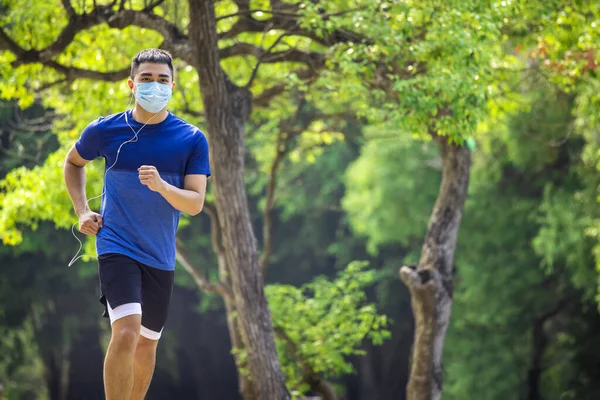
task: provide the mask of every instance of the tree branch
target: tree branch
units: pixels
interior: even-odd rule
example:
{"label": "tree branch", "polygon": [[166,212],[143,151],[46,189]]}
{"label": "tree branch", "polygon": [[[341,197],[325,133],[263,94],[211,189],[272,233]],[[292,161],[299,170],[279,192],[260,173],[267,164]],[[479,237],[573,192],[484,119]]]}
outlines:
{"label": "tree branch", "polygon": [[117,13],[115,13],[106,18],[106,22],[113,28],[123,29],[128,26],[132,25],[153,30],[160,33],[166,40],[177,41],[187,39],[187,36],[173,23],[154,13],[146,11],[124,10]]}
{"label": "tree branch", "polygon": [[198,272],[198,270],[191,265],[182,244],[181,240],[177,237],[176,242],[176,258],[188,273],[192,276],[196,283],[203,291],[218,294],[227,299],[231,299],[231,294],[228,288],[226,288],[222,283],[212,283],[205,277]]}
{"label": "tree branch", "polygon": [[[266,20],[257,20],[250,15],[240,17],[238,21],[234,23],[230,30],[218,34],[218,39],[229,39],[237,37],[240,33],[255,33],[266,32],[270,30],[280,30],[291,35],[302,36],[309,38],[325,46],[330,46],[337,43],[347,42],[351,41],[357,43],[361,42],[368,43],[373,41],[369,39],[346,29],[338,29],[328,33],[325,37],[320,37],[310,30],[300,28],[300,23],[298,18],[294,18],[294,15],[289,13],[273,12],[272,17]],[[322,18],[328,18],[329,16],[323,14]]]}
{"label": "tree branch", "polygon": [[313,52],[304,52],[297,49],[293,49],[271,53],[263,48],[246,43],[237,43],[231,46],[221,49],[220,54],[221,59],[242,55],[250,55],[254,56],[265,63],[288,62],[293,62],[304,63],[315,68],[317,68],[323,65],[325,58],[322,54]]}
{"label": "tree branch", "polygon": [[273,10],[259,9],[250,9],[243,11],[239,11],[235,13],[223,15],[215,19],[218,21],[235,17],[243,17],[257,13],[261,13],[268,14],[285,17],[301,17],[301,14],[294,12],[277,11]]}
{"label": "tree branch", "polygon": [[280,165],[289,152],[291,140],[296,136],[304,131],[312,122],[312,118],[306,118],[301,127],[297,126],[299,120],[306,101],[304,97],[302,97],[294,115],[291,119],[282,124],[278,133],[276,143],[276,154],[272,165],[271,165],[267,187],[266,203],[263,215],[263,253],[260,262],[260,267],[264,281],[266,278],[268,262],[271,255],[273,246],[272,239],[272,216],[275,205],[275,194],[277,183],[277,176]]}
{"label": "tree branch", "polygon": [[[22,47],[9,36],[5,30],[0,28],[0,50],[8,50],[15,54],[17,59],[12,65],[17,66],[22,64],[39,63],[49,66],[66,75],[68,80],[75,78],[82,78],[111,81],[116,81],[127,77],[129,68],[112,72],[103,72],[91,71],[62,65],[53,60],[56,56],[64,51],[72,42],[78,33],[102,23],[107,23],[110,27],[121,29],[131,25],[154,30],[160,33],[165,39],[162,46],[170,50],[174,56],[180,58],[193,65],[196,60],[194,51],[187,38],[176,25],[161,17],[149,11],[122,10],[115,13],[111,5],[102,5],[95,7],[91,13],[79,15],[75,13],[69,0],[63,0],[63,5],[70,16],[68,23],[58,36],[55,41],[45,48],[40,50],[28,50]],[[163,1],[156,1],[151,4],[152,8],[160,5]]]}
{"label": "tree branch", "polygon": [[207,202],[206,201],[203,210],[208,214],[211,219],[211,233],[212,245],[218,257],[224,256],[224,246],[222,242],[222,231],[221,226],[216,208],[214,204]]}
{"label": "tree branch", "polygon": [[130,68],[127,67],[117,71],[105,72],[90,70],[88,70],[70,66],[66,66],[53,61],[49,61],[44,64],[65,75],[67,81],[72,81],[75,79],[82,79],[99,80],[112,82],[116,82],[127,78],[130,73]]}
{"label": "tree branch", "polygon": [[161,5],[166,0],[157,0],[151,3],[142,10],[145,11],[147,11],[145,12],[151,11],[155,8]]}
{"label": "tree branch", "polygon": [[63,7],[65,10],[68,16],[71,17],[75,15],[76,14],[74,9],[72,5],[70,0],[61,0],[62,2]]}
{"label": "tree branch", "polygon": [[287,34],[281,34],[275,41],[259,58],[257,62],[257,63],[253,69],[250,77],[248,81],[245,86],[246,88],[250,88],[254,80],[257,75],[258,70],[261,64],[264,60],[264,56],[269,55],[267,54],[272,54],[272,51],[277,45],[286,35]]}
{"label": "tree branch", "polygon": [[[253,101],[253,105],[261,107],[261,106],[265,106],[275,97],[279,95],[284,92],[288,84],[287,80],[286,82],[281,82],[270,87],[266,89],[261,93],[254,97]],[[299,69],[293,72],[300,80],[308,83],[313,81],[316,79],[318,71],[316,69],[312,69],[302,68],[304,69]]]}
{"label": "tree branch", "polygon": [[31,51],[26,50],[19,45],[8,35],[4,29],[0,28],[0,50],[9,50],[18,57],[16,58],[22,58],[27,56]]}
{"label": "tree branch", "polygon": [[274,328],[276,336],[285,343],[286,349],[292,357],[293,359],[297,360],[302,372],[302,377],[303,381],[310,385],[311,389],[320,395],[323,400],[337,400],[338,398],[336,393],[332,386],[325,380],[319,376],[308,362],[298,354],[298,349],[297,345],[287,334],[284,329],[274,324]]}
{"label": "tree branch", "polygon": [[238,10],[245,12],[249,10],[250,2],[249,0],[234,0],[234,1],[238,7]]}

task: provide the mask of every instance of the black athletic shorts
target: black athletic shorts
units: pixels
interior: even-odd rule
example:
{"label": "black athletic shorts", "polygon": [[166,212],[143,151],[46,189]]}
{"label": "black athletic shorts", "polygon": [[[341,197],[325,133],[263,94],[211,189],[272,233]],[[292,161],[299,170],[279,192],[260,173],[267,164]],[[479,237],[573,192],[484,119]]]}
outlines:
{"label": "black athletic shorts", "polygon": [[138,314],[142,315],[141,335],[154,340],[159,339],[167,318],[174,280],[174,271],[168,271],[150,267],[125,255],[112,253],[102,255],[98,257],[101,296],[100,301],[105,307],[103,316],[111,318],[111,325],[115,320],[129,315]]}

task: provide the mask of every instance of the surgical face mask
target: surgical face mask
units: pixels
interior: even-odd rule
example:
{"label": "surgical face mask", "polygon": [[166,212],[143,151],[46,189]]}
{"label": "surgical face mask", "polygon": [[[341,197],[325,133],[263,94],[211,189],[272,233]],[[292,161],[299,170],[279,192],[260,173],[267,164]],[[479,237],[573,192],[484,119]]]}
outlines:
{"label": "surgical face mask", "polygon": [[155,82],[136,83],[137,89],[135,93],[136,100],[144,110],[153,113],[157,113],[165,108],[172,94],[172,86]]}

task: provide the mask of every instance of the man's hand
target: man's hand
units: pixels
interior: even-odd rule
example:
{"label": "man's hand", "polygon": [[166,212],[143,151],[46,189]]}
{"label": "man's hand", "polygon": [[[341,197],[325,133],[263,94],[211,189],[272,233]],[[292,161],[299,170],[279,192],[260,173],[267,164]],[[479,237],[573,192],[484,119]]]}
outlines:
{"label": "man's hand", "polygon": [[79,231],[85,234],[93,236],[97,234],[100,228],[102,228],[103,224],[101,215],[90,210],[88,210],[79,215]]}
{"label": "man's hand", "polygon": [[140,182],[145,185],[151,190],[156,192],[160,192],[164,190],[167,185],[165,181],[161,178],[157,170],[154,166],[148,166],[144,165],[138,168]]}

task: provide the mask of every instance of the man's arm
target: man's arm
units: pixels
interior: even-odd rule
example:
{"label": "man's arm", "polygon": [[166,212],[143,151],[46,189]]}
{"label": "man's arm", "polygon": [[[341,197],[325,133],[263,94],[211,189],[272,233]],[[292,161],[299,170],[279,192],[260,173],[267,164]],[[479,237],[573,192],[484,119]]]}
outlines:
{"label": "man's arm", "polygon": [[194,216],[198,214],[202,211],[204,203],[207,183],[207,176],[199,174],[189,174],[184,177],[184,188],[181,189],[169,184],[162,179],[154,166],[140,166],[139,173],[140,182],[145,185],[150,189],[159,193],[176,209]]}
{"label": "man's arm", "polygon": [[95,235],[102,226],[102,220],[100,215],[91,211],[87,205],[87,199],[85,190],[86,186],[86,180],[85,167],[90,161],[84,159],[80,155],[74,145],[68,153],[64,163],[63,170],[66,187],[74,207],[75,212],[80,220],[80,232],[90,235]]}

